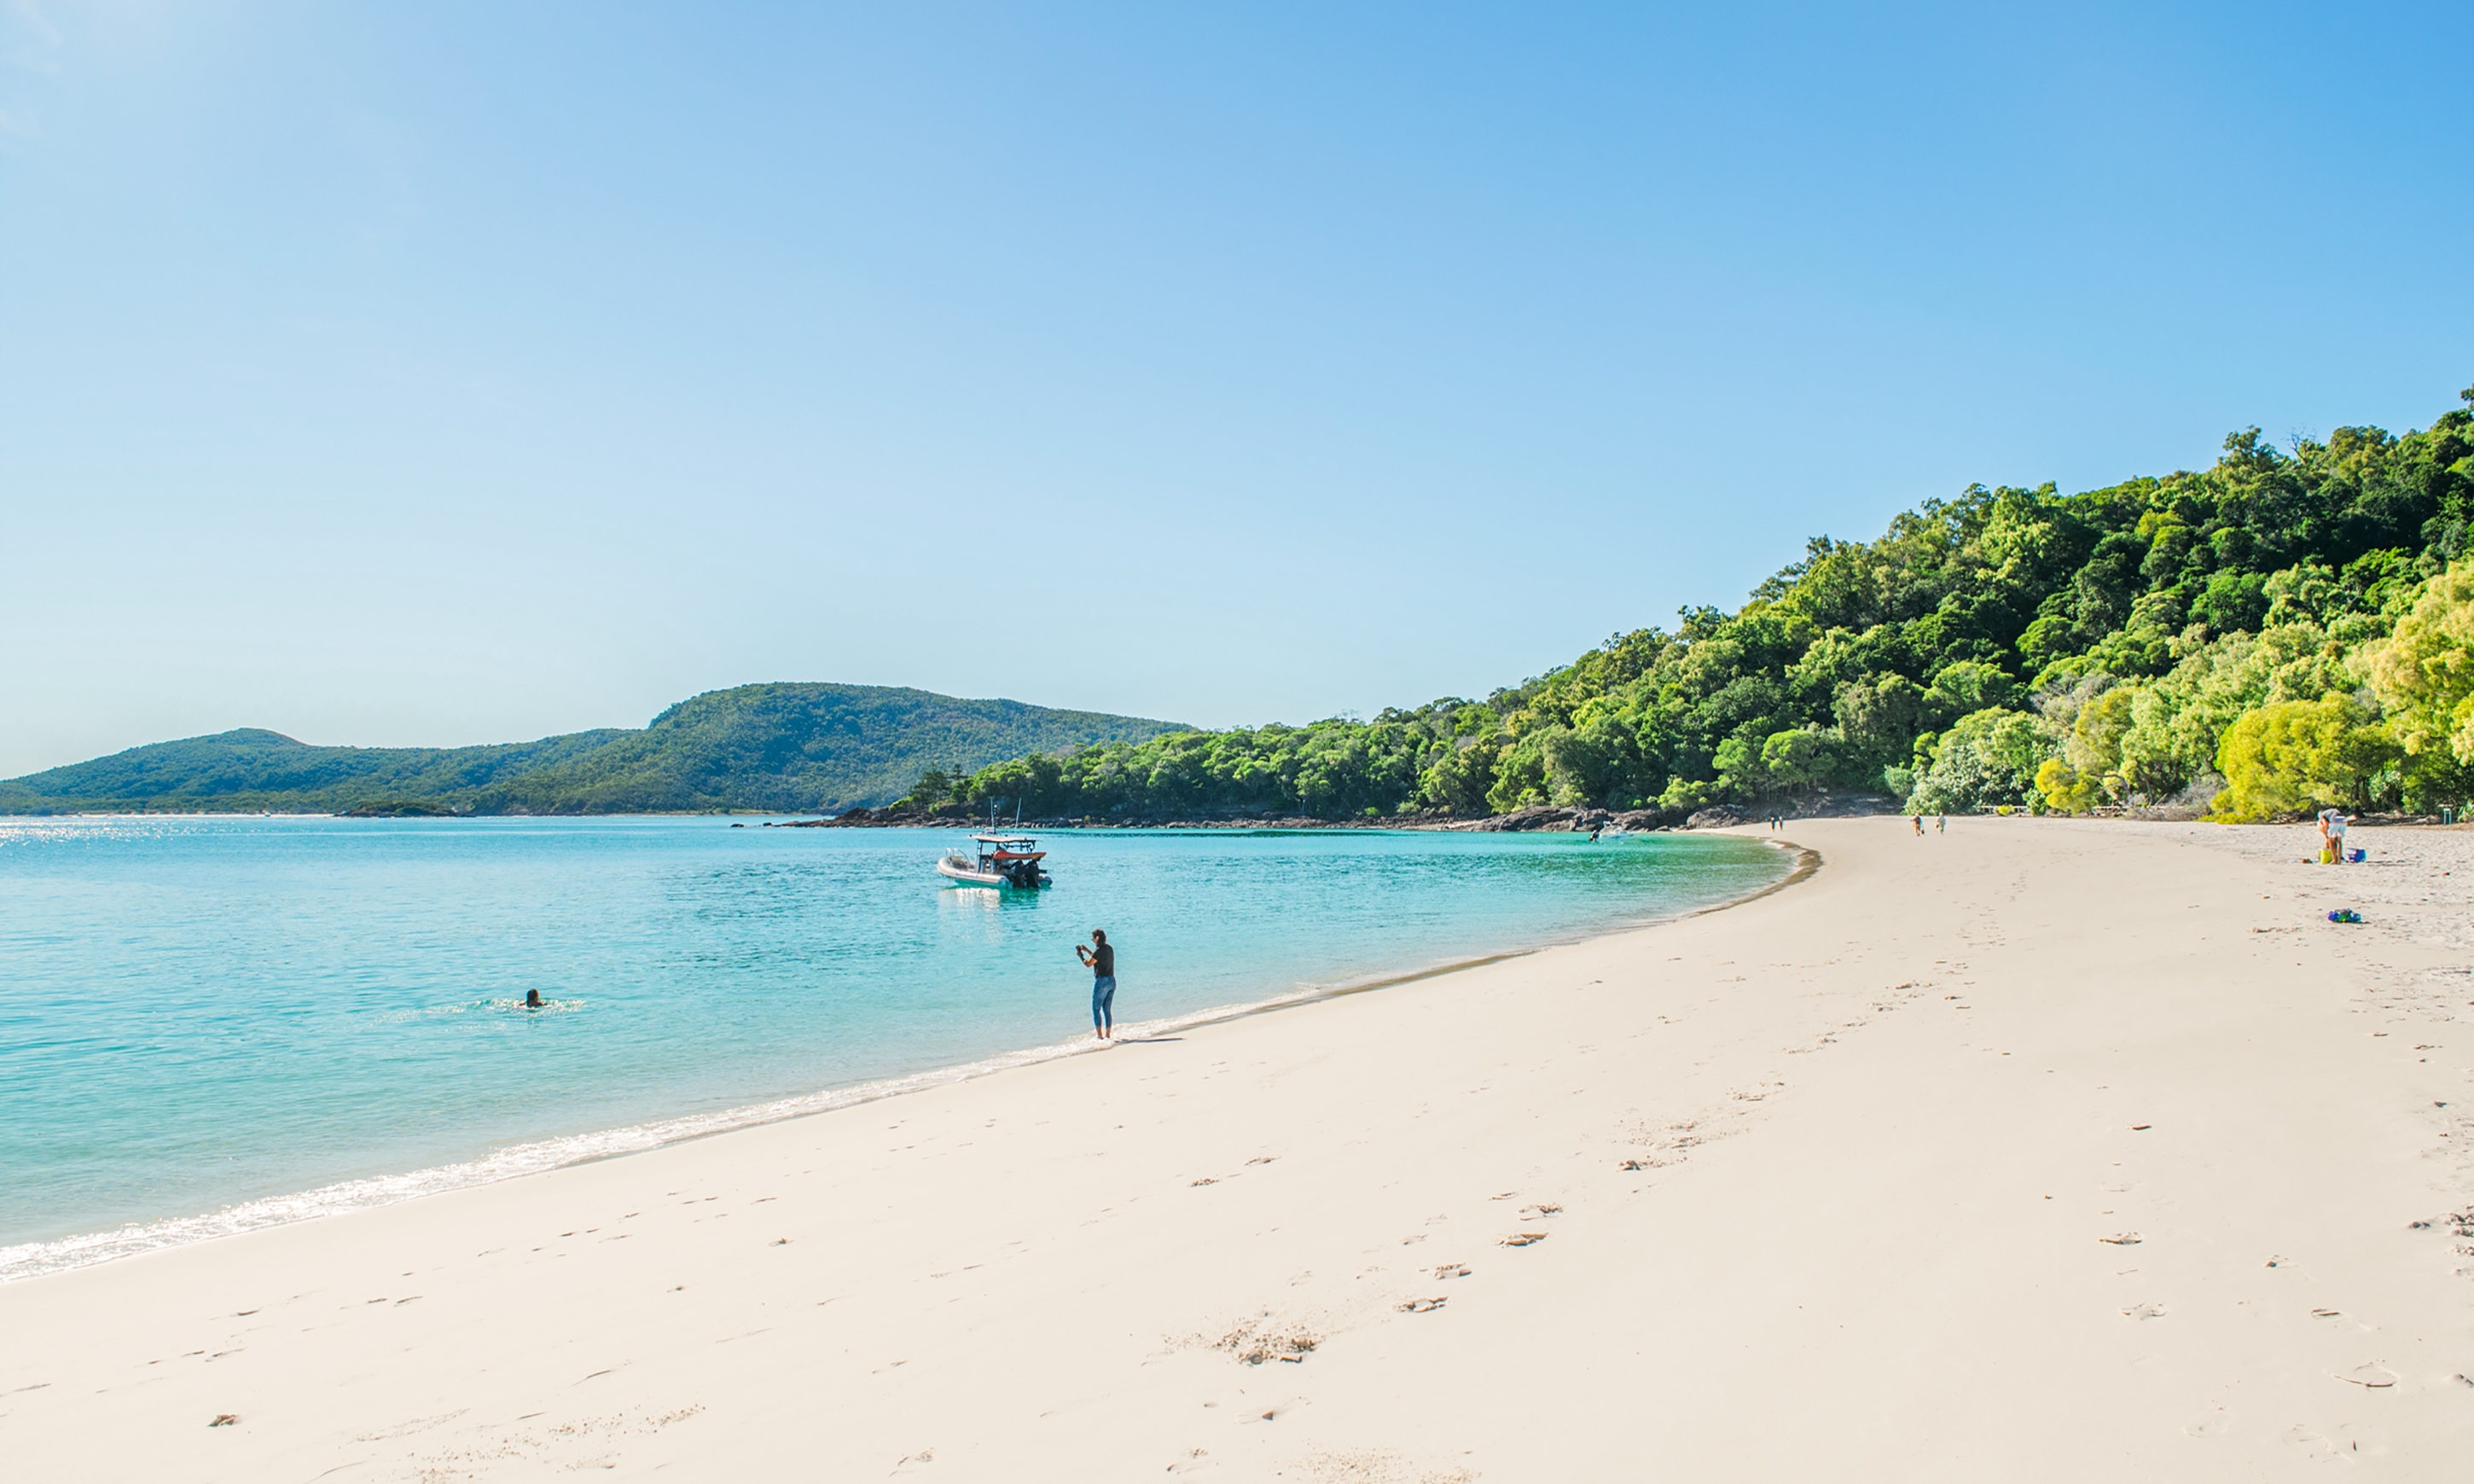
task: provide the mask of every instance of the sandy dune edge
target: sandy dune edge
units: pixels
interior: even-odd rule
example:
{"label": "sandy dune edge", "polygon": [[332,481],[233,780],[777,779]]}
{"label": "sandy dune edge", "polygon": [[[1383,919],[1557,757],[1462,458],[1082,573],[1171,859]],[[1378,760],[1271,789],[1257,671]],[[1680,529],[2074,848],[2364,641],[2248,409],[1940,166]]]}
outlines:
{"label": "sandy dune edge", "polygon": [[[1922,842],[1896,821],[1801,822],[1792,833],[1829,862],[1809,882],[1729,911],[702,1142],[0,1287],[0,1454],[12,1478],[546,1478],[579,1467],[695,1477],[1351,1480],[2274,1478],[2359,1463],[2400,1478],[2461,1478],[2474,1450],[2474,993],[2454,885],[2462,836],[2396,834],[2358,875],[2292,864],[2298,836],[1967,819]],[[2362,930],[2323,922],[2340,891],[2385,905]]]}

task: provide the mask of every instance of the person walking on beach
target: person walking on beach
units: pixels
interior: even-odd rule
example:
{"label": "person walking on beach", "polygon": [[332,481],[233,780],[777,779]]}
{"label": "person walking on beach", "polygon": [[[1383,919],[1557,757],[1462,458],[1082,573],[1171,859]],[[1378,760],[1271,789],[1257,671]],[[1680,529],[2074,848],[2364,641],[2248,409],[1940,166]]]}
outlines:
{"label": "person walking on beach", "polygon": [[1925,834],[1922,819],[1920,814],[1911,817],[1914,828],[1914,833],[1917,838],[1923,838]]}
{"label": "person walking on beach", "polygon": [[1945,813],[1937,815],[1936,827],[1936,833],[1946,834],[1947,826],[1947,817]]}
{"label": "person walking on beach", "polygon": [[1094,971],[1092,1010],[1097,1037],[1103,1041],[1112,1040],[1113,1020],[1113,996],[1116,987],[1113,947],[1108,944],[1104,930],[1094,929],[1091,934],[1092,946],[1076,945],[1079,960]]}

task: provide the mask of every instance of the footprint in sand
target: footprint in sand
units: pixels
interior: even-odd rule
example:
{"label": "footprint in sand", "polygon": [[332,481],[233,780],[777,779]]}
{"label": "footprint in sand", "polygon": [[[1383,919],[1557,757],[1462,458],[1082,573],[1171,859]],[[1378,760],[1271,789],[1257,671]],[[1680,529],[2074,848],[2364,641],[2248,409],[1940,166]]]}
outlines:
{"label": "footprint in sand", "polygon": [[2147,1320],[2166,1316],[2167,1310],[2163,1304],[2155,1303],[2144,1303],[2120,1310],[2122,1314],[2135,1320]]}
{"label": "footprint in sand", "polygon": [[1437,1279],[1450,1279],[1468,1276],[1470,1270],[1466,1264],[1454,1263],[1438,1266],[1434,1271]]}
{"label": "footprint in sand", "polygon": [[2383,1389],[2394,1386],[2399,1378],[2396,1373],[2375,1363],[2366,1363],[2348,1372],[2338,1375],[2336,1378],[2354,1384],[2373,1389]]}
{"label": "footprint in sand", "polygon": [[2212,1438],[2224,1436],[2229,1432],[2231,1418],[2222,1407],[2213,1407],[2187,1421],[2182,1429],[2186,1435],[2195,1438]]}
{"label": "footprint in sand", "polygon": [[1421,1313],[1430,1312],[1444,1306],[1448,1301],[1446,1297],[1439,1296],[1415,1300],[1395,1304],[1395,1310],[1408,1313]]}
{"label": "footprint in sand", "polygon": [[1542,1232],[1518,1232],[1501,1239],[1499,1244],[1511,1247],[1521,1247],[1544,1240],[1549,1233]]}

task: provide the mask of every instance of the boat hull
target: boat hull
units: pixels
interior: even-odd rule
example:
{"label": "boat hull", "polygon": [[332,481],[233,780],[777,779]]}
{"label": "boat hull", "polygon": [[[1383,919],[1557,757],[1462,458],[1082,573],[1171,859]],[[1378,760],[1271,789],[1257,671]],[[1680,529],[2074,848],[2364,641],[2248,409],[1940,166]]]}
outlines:
{"label": "boat hull", "polygon": [[950,879],[973,885],[997,886],[1008,884],[1007,877],[995,873],[956,866],[940,860],[936,867],[938,874]]}

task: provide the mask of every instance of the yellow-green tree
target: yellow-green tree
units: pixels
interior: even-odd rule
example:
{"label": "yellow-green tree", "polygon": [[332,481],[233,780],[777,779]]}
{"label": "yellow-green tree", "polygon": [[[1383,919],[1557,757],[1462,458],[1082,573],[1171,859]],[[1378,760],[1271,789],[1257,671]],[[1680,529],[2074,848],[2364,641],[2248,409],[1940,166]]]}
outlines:
{"label": "yellow-green tree", "polygon": [[2213,816],[2225,822],[2247,823],[2302,813],[2316,807],[2358,802],[2367,779],[2394,760],[2396,746],[2357,698],[2333,694],[2316,700],[2273,703],[2243,715],[2222,734],[2217,766],[2228,782],[2212,806]]}
{"label": "yellow-green tree", "polygon": [[[2079,702],[2061,741],[2061,756],[2044,760],[2035,771],[2034,783],[2050,810],[2066,813],[2083,813],[2099,804],[2117,802],[2129,790],[2121,773],[2122,741],[2132,729],[2142,687],[2123,683],[2102,690]],[[2103,683],[2100,677],[2085,682],[2090,685]]]}
{"label": "yellow-green tree", "polygon": [[2409,756],[2446,750],[2462,763],[2474,763],[2474,562],[2459,562],[2425,585],[2420,596],[2389,638],[2366,645],[2357,663],[2389,715],[2391,734]]}

